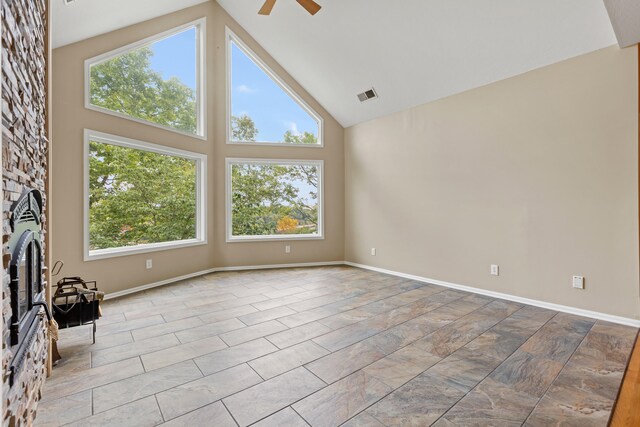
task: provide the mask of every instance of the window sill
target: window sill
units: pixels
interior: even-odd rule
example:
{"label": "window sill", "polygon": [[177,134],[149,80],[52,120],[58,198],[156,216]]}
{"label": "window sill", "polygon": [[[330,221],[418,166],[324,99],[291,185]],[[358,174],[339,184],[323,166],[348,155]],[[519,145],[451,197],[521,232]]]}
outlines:
{"label": "window sill", "polygon": [[289,148],[290,147],[320,148],[324,147],[323,143],[311,144],[288,143],[284,142],[270,142],[248,141],[232,141],[228,140],[227,145],[252,146],[264,146]]}
{"label": "window sill", "polygon": [[207,141],[206,131],[201,130],[197,133],[192,133],[149,121],[115,111],[86,102],[85,105],[86,109],[128,120],[136,123],[153,127],[185,136],[205,141]]}
{"label": "window sill", "polygon": [[266,235],[264,236],[227,236],[226,243],[251,242],[279,241],[293,241],[316,240],[324,240],[324,235]]}
{"label": "window sill", "polygon": [[84,261],[91,261],[116,257],[126,256],[145,253],[183,248],[188,247],[203,245],[207,244],[207,241],[203,239],[191,239],[187,240],[139,245],[128,247],[112,248],[106,249],[92,250],[85,254]]}

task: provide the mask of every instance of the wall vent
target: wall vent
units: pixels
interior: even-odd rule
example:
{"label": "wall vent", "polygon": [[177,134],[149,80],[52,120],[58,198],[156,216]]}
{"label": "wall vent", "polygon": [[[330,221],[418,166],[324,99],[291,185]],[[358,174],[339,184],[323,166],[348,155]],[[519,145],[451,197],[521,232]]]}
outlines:
{"label": "wall vent", "polygon": [[358,98],[360,102],[362,102],[375,98],[379,97],[373,87],[372,88],[361,93],[357,95]]}

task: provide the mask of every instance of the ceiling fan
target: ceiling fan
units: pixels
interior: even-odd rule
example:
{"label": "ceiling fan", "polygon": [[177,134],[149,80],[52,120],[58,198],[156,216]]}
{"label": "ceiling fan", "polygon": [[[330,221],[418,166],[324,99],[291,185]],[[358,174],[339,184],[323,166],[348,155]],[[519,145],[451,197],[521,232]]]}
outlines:
{"label": "ceiling fan", "polygon": [[[299,4],[307,10],[311,15],[315,15],[322,7],[313,0],[296,0]],[[264,15],[270,15],[271,12],[277,0],[266,0],[262,7],[257,14]]]}

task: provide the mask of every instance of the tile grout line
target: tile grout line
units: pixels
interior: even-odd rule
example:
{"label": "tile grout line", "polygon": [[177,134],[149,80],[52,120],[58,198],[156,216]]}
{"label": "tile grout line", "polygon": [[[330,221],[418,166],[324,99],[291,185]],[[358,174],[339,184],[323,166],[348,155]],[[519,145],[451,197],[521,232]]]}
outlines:
{"label": "tile grout line", "polygon": [[[69,423],[65,423],[64,425],[68,425],[72,423],[78,423],[78,422],[87,420],[92,417],[100,415],[118,408],[120,408],[126,405],[132,404],[149,398],[153,396],[155,396],[155,394],[150,395],[146,396],[124,403],[119,405],[100,412],[94,413],[91,415]],[[161,415],[164,418],[162,411],[159,405],[158,405]],[[157,402],[157,397],[156,399],[156,404]]]}
{"label": "tile grout line", "polygon": [[[314,341],[314,339],[326,335],[331,332],[333,332],[334,331],[330,331],[325,334],[310,339],[302,342],[311,341],[315,344],[328,351],[329,353],[330,354],[324,356],[327,356],[335,353],[338,351],[343,350],[341,349],[334,351],[333,351],[325,347],[321,344]],[[343,347],[343,349],[353,345],[357,344],[371,337],[368,337],[349,345],[347,347]]]}
{"label": "tile grout line", "polygon": [[311,425],[299,412],[294,409],[292,405],[287,406],[302,419],[307,425],[311,427]]}
{"label": "tile grout line", "polygon": [[[193,359],[189,359],[196,367],[202,376],[202,377],[198,378],[200,379],[206,377],[206,376],[202,370],[197,363],[196,364],[195,358],[191,358]],[[180,385],[186,384],[189,383],[187,382]]]}
{"label": "tile grout line", "polygon": [[[367,415],[371,416],[372,418],[374,418],[375,420],[378,421],[381,425],[386,426],[386,424],[382,422],[380,419],[377,418],[377,417],[367,412]],[[357,414],[360,414],[366,411],[366,409]],[[367,410],[371,406],[367,407]],[[376,403],[378,403],[376,402]]]}
{"label": "tile grout line", "polygon": [[[227,412],[231,417],[234,422],[235,422],[236,426],[238,426],[240,425],[232,413],[223,401],[223,399],[221,399],[217,400],[221,403]],[[194,410],[194,411],[203,408],[201,407],[199,408]],[[209,404],[212,404],[216,402],[213,402]]]}
{"label": "tile grout line", "polygon": [[163,423],[166,422],[165,418],[159,403],[157,399],[157,394],[153,394],[154,399],[159,412],[160,412],[161,417],[163,421]]}
{"label": "tile grout line", "polygon": [[[122,359],[112,361],[101,365],[95,366],[94,367],[92,362],[92,368],[100,367],[105,366],[135,357],[139,357],[153,353],[163,351],[189,343],[182,343],[179,339],[175,334],[175,332],[170,332],[162,335],[149,338],[147,339],[156,341],[159,339],[163,339],[166,337],[173,336],[178,342],[178,344],[172,345],[165,347],[153,350],[147,351],[143,350],[139,353],[135,355]],[[96,350],[95,352],[106,350],[111,350],[117,348],[115,347],[128,346],[145,341],[146,340],[140,341],[134,341],[103,349]],[[208,337],[203,339],[213,338],[212,337]],[[92,355],[92,357],[96,355]]]}
{"label": "tile grout line", "polygon": [[[304,365],[306,365],[307,364],[299,366],[303,368],[310,373],[327,386],[331,385],[322,379],[316,374]],[[325,388],[326,387],[322,387],[319,391]],[[317,360],[321,358],[318,358],[314,360]],[[313,362],[313,361],[309,362],[306,364]],[[291,371],[286,371],[288,372],[292,371],[290,370]],[[331,384],[333,384],[332,382]]]}
{"label": "tile grout line", "polygon": [[[257,384],[260,384],[268,380],[269,379],[266,379],[256,371],[254,367],[249,362],[245,362],[254,373],[257,373],[255,374],[259,376],[258,377],[262,378],[262,382]],[[272,354],[274,353],[269,353]],[[271,377],[274,378],[276,377]],[[255,358],[254,360],[256,360]],[[238,366],[237,364],[236,366]]]}
{"label": "tile grout line", "polygon": [[[274,321],[280,324],[286,328],[288,328],[285,330],[288,330],[293,329],[280,321],[279,322],[279,318],[275,318],[277,319],[271,319]],[[284,331],[279,331],[282,332]]]}
{"label": "tile grout line", "polygon": [[[207,375],[204,375],[204,377],[208,377],[228,370],[243,364],[249,364],[249,362],[265,356],[270,355],[275,353],[280,350],[276,350],[253,358],[236,364],[215,372],[213,372]],[[246,344],[252,342],[257,341],[265,338],[261,337],[255,339],[237,345]],[[208,353],[202,356],[197,357],[203,357],[217,352]],[[228,347],[225,349],[217,350],[220,351],[233,348],[234,347]],[[198,364],[194,357],[194,362],[197,366]]]}
{"label": "tile grout line", "polygon": [[538,399],[536,403],[527,416],[523,422],[523,426],[531,416],[542,400],[546,395],[549,390],[564,370],[571,359],[578,350],[584,341],[595,325],[597,321],[591,325],[589,329],[582,338],[578,344],[569,356],[563,365],[554,378],[545,389],[545,390]]}

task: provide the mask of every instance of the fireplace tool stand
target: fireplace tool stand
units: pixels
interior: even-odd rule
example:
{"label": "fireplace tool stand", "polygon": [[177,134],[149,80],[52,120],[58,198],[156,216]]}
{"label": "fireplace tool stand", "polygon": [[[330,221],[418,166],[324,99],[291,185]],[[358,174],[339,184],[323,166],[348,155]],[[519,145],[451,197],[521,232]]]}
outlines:
{"label": "fireplace tool stand", "polygon": [[[57,288],[52,298],[53,316],[59,328],[67,328],[92,324],[92,335],[93,343],[95,343],[96,327],[96,321],[100,316],[100,309],[99,304],[102,297],[102,293],[98,291],[96,281],[86,281],[81,278],[77,277],[65,277],[57,282]],[[57,261],[53,269],[52,273],[58,274],[62,268],[63,264],[61,261]]]}

